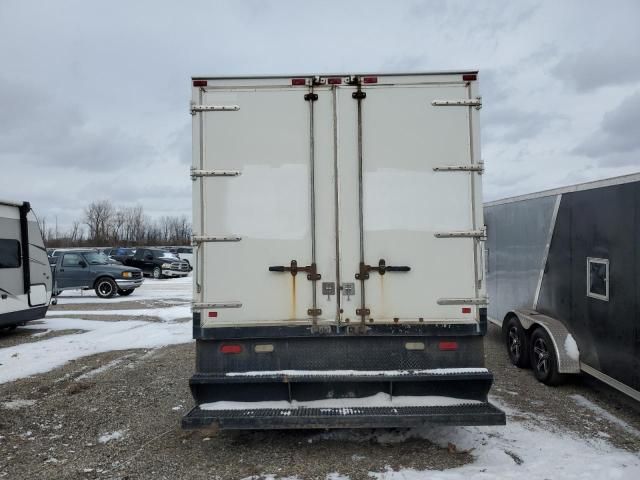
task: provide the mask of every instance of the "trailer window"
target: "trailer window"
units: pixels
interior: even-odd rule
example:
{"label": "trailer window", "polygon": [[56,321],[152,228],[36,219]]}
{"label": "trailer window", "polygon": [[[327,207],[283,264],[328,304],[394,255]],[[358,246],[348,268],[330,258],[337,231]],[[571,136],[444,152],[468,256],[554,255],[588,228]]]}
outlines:
{"label": "trailer window", "polygon": [[12,239],[0,239],[0,268],[19,268],[21,265],[20,242]]}
{"label": "trailer window", "polygon": [[607,259],[593,258],[587,258],[587,284],[588,288],[587,292],[587,296],[603,300],[608,301],[609,297],[609,262]]}

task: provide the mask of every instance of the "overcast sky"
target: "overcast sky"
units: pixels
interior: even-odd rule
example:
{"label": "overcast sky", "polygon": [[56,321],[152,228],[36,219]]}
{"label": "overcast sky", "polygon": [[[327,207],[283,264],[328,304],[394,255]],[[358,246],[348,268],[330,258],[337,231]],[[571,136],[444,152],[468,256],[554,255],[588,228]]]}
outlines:
{"label": "overcast sky", "polygon": [[190,76],[197,75],[420,71],[479,68],[482,96],[482,156],[485,162],[484,189],[487,200],[640,171],[640,1],[359,1],[133,1],[56,1],[0,0],[0,198],[31,201],[38,214],[65,225],[82,215],[82,206],[94,199],[110,199],[117,204],[142,204],[147,212],[155,216],[190,213]]}

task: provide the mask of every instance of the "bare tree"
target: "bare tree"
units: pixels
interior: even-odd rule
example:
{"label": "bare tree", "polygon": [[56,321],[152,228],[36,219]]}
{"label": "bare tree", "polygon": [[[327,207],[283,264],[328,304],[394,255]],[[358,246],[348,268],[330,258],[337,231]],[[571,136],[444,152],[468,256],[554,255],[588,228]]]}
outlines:
{"label": "bare tree", "polygon": [[106,242],[108,238],[110,223],[114,214],[114,210],[113,206],[109,200],[104,200],[100,201],[92,202],[89,206],[85,208],[84,215],[84,221],[89,229],[89,240],[98,244]]}

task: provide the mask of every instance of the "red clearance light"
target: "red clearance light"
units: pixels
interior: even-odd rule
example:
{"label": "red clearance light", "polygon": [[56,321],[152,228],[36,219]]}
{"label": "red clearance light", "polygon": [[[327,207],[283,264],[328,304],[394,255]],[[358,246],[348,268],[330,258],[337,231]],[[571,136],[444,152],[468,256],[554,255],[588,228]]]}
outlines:
{"label": "red clearance light", "polygon": [[471,313],[471,307],[462,307],[462,313],[467,314]]}
{"label": "red clearance light", "polygon": [[327,83],[331,85],[335,85],[343,83],[341,78],[333,77],[327,79]]}
{"label": "red clearance light", "polygon": [[224,354],[238,354],[242,352],[242,346],[240,345],[232,345],[228,344],[226,345],[222,345],[220,349],[220,351]]}
{"label": "red clearance light", "polygon": [[363,77],[362,82],[365,84],[374,84],[378,82],[378,78],[376,77]]}
{"label": "red clearance light", "polygon": [[206,87],[208,84],[207,80],[193,80],[193,86],[196,87]]}
{"label": "red clearance light", "polygon": [[463,81],[473,81],[477,80],[477,74],[463,74]]}
{"label": "red clearance light", "polygon": [[443,341],[439,342],[439,350],[442,351],[456,351],[458,348],[458,343],[454,341]]}
{"label": "red clearance light", "polygon": [[291,80],[291,84],[294,86],[299,86],[304,85],[306,84],[306,80],[303,78],[295,78]]}
{"label": "red clearance light", "polygon": [[210,311],[209,313],[208,311],[208,317],[213,318],[217,317],[217,315],[218,313],[214,311]]}

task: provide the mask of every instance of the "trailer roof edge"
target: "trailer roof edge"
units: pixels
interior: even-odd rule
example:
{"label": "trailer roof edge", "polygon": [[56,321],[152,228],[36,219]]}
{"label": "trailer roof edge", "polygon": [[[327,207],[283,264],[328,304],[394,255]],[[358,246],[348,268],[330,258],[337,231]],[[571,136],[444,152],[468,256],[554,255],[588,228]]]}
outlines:
{"label": "trailer roof edge", "polygon": [[598,180],[552,189],[496,200],[484,203],[484,207],[488,207],[517,202],[527,200],[586,190],[611,186],[635,182],[640,180],[640,173],[635,173],[614,177],[606,179]]}
{"label": "trailer roof edge", "polygon": [[25,202],[18,202],[0,199],[0,205],[10,206],[17,207],[21,207],[23,206]]}
{"label": "trailer roof edge", "polygon": [[192,80],[230,80],[253,79],[273,79],[297,77],[308,77],[319,76],[323,77],[352,75],[367,76],[427,76],[467,74],[479,74],[479,69],[470,69],[468,70],[453,70],[439,71],[417,72],[369,72],[347,73],[313,73],[291,74],[263,75],[249,75],[245,74],[237,75],[213,76],[196,75],[191,77]]}

